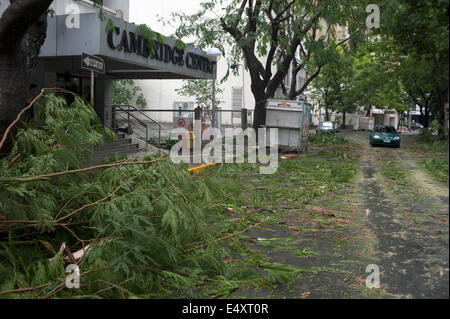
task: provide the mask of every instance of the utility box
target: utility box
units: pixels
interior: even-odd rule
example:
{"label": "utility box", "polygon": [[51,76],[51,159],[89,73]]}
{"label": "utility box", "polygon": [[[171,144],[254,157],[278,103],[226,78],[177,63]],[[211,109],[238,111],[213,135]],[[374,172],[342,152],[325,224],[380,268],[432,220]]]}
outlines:
{"label": "utility box", "polygon": [[266,126],[269,130],[267,137],[268,145],[272,145],[276,141],[270,141],[270,129],[274,128],[278,128],[278,145],[281,150],[287,151],[291,151],[295,150],[299,152],[307,150],[307,146],[309,129],[310,107],[309,105],[301,101],[273,100],[268,100],[266,108]]}
{"label": "utility box", "polygon": [[359,123],[359,130],[364,130],[368,131],[373,130],[375,123],[375,118],[371,117],[361,117]]}

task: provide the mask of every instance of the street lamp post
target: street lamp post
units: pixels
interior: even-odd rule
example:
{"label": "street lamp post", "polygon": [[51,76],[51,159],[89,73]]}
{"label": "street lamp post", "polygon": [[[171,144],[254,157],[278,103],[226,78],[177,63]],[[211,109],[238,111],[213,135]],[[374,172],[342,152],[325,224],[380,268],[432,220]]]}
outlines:
{"label": "street lamp post", "polygon": [[211,125],[214,129],[216,126],[216,96],[215,98],[216,92],[216,86],[217,66],[217,62],[220,60],[221,56],[221,52],[219,49],[215,48],[210,48],[209,50],[208,48],[206,55],[210,58],[216,62],[216,75],[213,79],[212,96],[212,121]]}

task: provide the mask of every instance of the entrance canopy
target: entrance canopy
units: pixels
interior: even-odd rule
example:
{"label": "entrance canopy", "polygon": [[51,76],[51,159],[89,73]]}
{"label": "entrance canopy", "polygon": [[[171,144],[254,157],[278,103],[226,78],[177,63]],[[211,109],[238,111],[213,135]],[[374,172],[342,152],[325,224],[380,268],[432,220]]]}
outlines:
{"label": "entrance canopy", "polygon": [[107,28],[108,19],[101,21],[96,13],[80,14],[80,21],[79,28],[74,27],[70,21],[71,17],[64,15],[48,17],[47,39],[41,49],[40,62],[46,72],[61,73],[67,72],[76,73],[87,73],[81,67],[81,57],[83,53],[99,56],[105,60],[107,76],[113,79],[212,79],[216,77],[216,62],[209,60],[204,51],[190,46],[177,45],[177,41],[170,38],[164,38],[162,43],[155,37],[153,45],[143,38],[138,31],[138,26],[116,18],[112,18],[114,28]]}

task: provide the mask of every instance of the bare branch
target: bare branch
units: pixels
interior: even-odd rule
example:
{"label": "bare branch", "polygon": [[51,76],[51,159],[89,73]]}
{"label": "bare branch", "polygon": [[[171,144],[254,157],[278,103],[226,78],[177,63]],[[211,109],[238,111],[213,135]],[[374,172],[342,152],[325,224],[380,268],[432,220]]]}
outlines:
{"label": "bare branch", "polygon": [[297,96],[303,93],[311,82],[319,75],[323,66],[321,65],[319,65],[319,66],[315,73],[312,74],[307,80],[304,84],[299,90],[295,92],[295,96]]}

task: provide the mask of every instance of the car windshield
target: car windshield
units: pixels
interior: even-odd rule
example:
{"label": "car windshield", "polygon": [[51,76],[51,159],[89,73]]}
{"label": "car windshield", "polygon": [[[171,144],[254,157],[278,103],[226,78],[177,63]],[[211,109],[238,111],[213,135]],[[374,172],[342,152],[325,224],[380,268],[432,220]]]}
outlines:
{"label": "car windshield", "polygon": [[384,133],[396,133],[396,129],[394,127],[390,126],[385,126],[387,127],[379,127],[375,128],[375,132]]}

